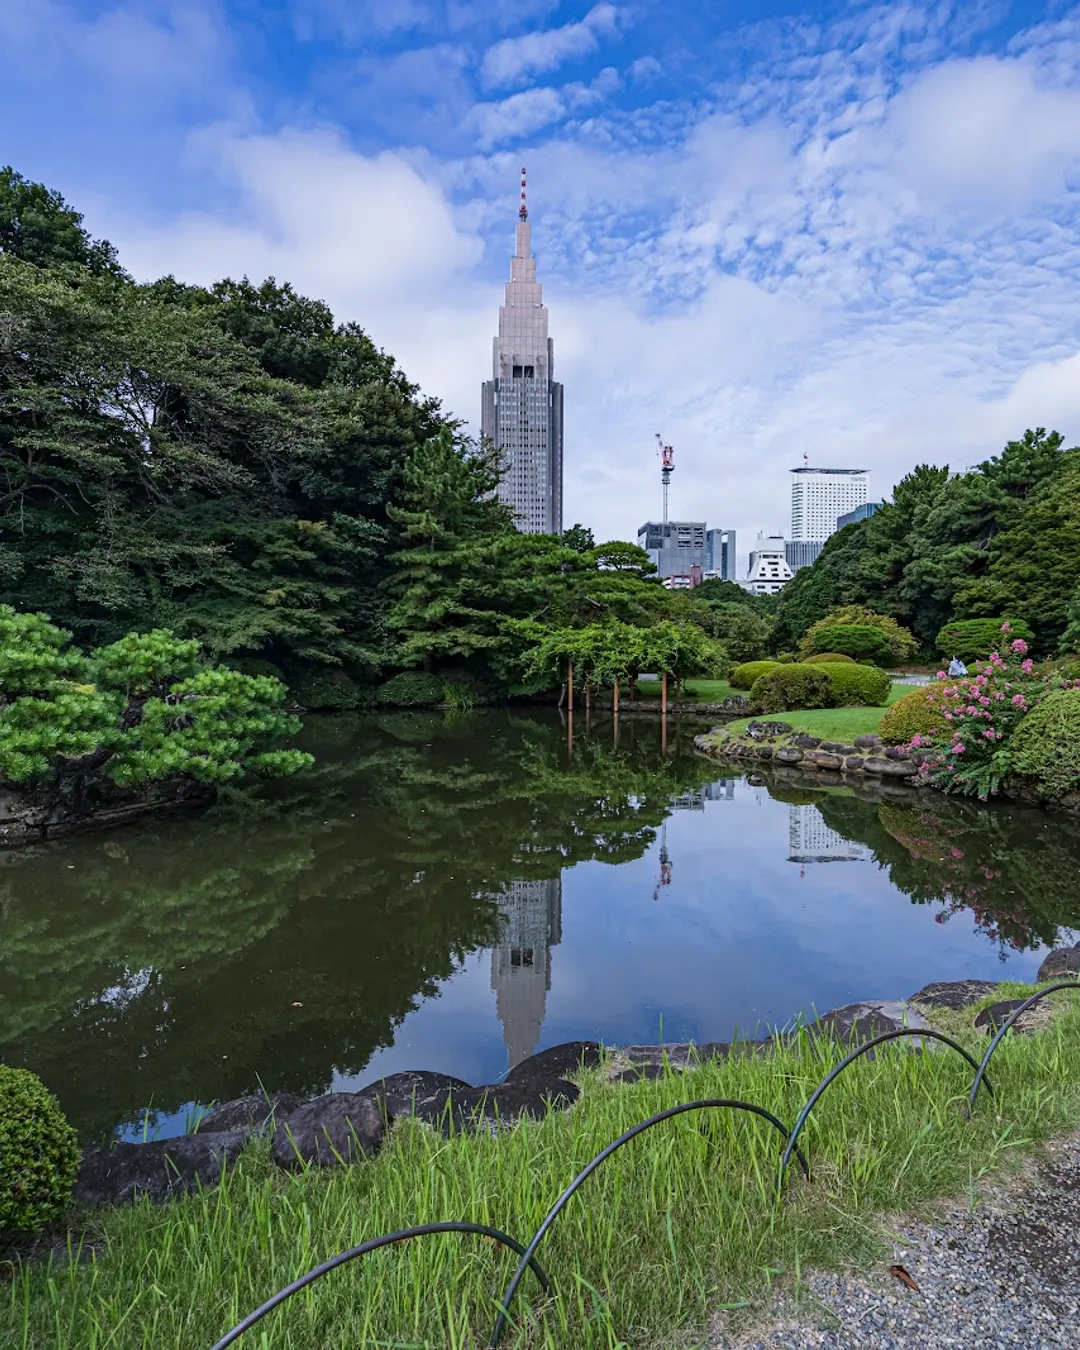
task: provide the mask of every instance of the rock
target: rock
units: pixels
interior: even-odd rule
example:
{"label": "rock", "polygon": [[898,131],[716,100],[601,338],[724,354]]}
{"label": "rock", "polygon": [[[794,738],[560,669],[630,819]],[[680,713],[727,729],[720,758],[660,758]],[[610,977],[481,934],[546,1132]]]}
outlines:
{"label": "rock", "polygon": [[615,1076],[612,1081],[618,1083],[630,1083],[648,1080],[652,1081],[663,1077],[665,1072],[663,1064],[649,1063],[638,1065]]}
{"label": "rock", "polygon": [[838,755],[821,750],[816,750],[811,752],[808,759],[820,769],[837,770],[843,768],[843,761]]}
{"label": "rock", "polygon": [[403,1071],[379,1079],[365,1086],[357,1095],[370,1098],[376,1105],[385,1120],[414,1116],[420,1119],[430,1119],[444,1108],[448,1090],[472,1090],[472,1086],[464,1081],[448,1075],[430,1071]]}
{"label": "rock", "polygon": [[1072,947],[1058,948],[1052,951],[1044,958],[1036,976],[1037,983],[1066,978],[1080,972],[1080,942]]}
{"label": "rock", "polygon": [[758,720],[749,722],[745,730],[745,736],[754,741],[760,741],[768,739],[775,739],[776,736],[792,732],[792,728],[789,724],[779,721]]}
{"label": "rock", "polygon": [[948,982],[931,982],[912,995],[909,1001],[926,1007],[959,1010],[977,1001],[997,988],[997,982],[973,979]]}
{"label": "rock", "polygon": [[384,1133],[383,1114],[371,1096],[360,1093],[331,1093],[307,1102],[277,1120],[271,1151],[274,1162],[283,1167],[296,1168],[304,1162],[325,1166],[352,1161],[374,1154],[381,1145]]}
{"label": "rock", "polygon": [[792,764],[801,762],[804,757],[804,752],[800,749],[794,746],[781,746],[776,751],[774,757],[775,761],[779,763]]}
{"label": "rock", "polygon": [[853,744],[856,749],[865,750],[879,749],[883,744],[881,737],[876,734],[863,734],[854,738]]}
{"label": "rock", "polygon": [[194,1131],[203,1134],[240,1130],[249,1135],[264,1132],[276,1116],[281,1116],[293,1110],[301,1104],[302,1099],[294,1094],[284,1093],[267,1097],[261,1094],[251,1094],[214,1105],[198,1122]]}
{"label": "rock", "polygon": [[805,750],[818,748],[822,743],[820,739],[804,732],[800,732],[791,738],[790,744]]}
{"label": "rock", "polygon": [[433,1103],[428,1119],[433,1124],[437,1124],[444,1135],[449,1135],[452,1123],[456,1130],[473,1131],[485,1127],[493,1131],[500,1125],[511,1124],[524,1117],[542,1119],[552,1110],[566,1110],[579,1098],[580,1092],[576,1085],[562,1079],[550,1079],[539,1085],[527,1082],[512,1082],[482,1087],[450,1090]]}
{"label": "rock", "polygon": [[917,771],[915,764],[905,757],[897,760],[879,756],[868,756],[864,761],[864,771],[872,774],[895,777],[910,777],[915,775]]}
{"label": "rock", "polygon": [[[906,1027],[921,1029],[929,1027],[929,1022],[914,1008],[904,1001],[894,1000],[872,1000],[844,1006],[830,1011],[805,1028],[811,1039],[826,1037],[853,1046],[881,1033]],[[922,1043],[914,1036],[911,1041],[917,1045]]]}
{"label": "rock", "polygon": [[505,1082],[538,1085],[544,1083],[551,1083],[583,1068],[596,1068],[603,1060],[603,1049],[597,1042],[575,1041],[551,1047],[526,1058],[508,1072]]}
{"label": "rock", "polygon": [[774,750],[772,746],[767,744],[761,744],[753,747],[751,751],[752,755],[755,759],[768,760],[772,760],[774,756]]}
{"label": "rock", "polygon": [[744,696],[734,695],[724,699],[719,706],[720,710],[738,717],[745,716],[751,712],[751,706],[749,698]]}
{"label": "rock", "polygon": [[838,742],[822,741],[820,748],[822,751],[841,756],[851,755],[855,753],[855,746]]}
{"label": "rock", "polygon": [[73,1193],[76,1202],[89,1206],[129,1204],[139,1196],[146,1196],[156,1204],[219,1182],[223,1168],[234,1163],[248,1136],[247,1130],[199,1133],[167,1140],[90,1146],[84,1150]]}
{"label": "rock", "polygon": [[884,748],[884,756],[893,760],[904,760],[909,758],[908,752],[900,746],[894,745],[890,745]]}
{"label": "rock", "polygon": [[844,762],[844,770],[847,772],[864,773],[864,760],[861,755],[855,754],[847,757]]}
{"label": "rock", "polygon": [[[1025,999],[1011,999],[997,1002],[979,1012],[974,1019],[973,1024],[975,1028],[986,1030],[988,1034],[993,1034],[1014,1010],[1022,1005]],[[1013,1026],[1011,1030],[1015,1032],[1026,1032],[1032,1030],[1028,1017],[1021,1017]],[[1031,1009],[1033,1014],[1038,1009]]]}
{"label": "rock", "polygon": [[760,1053],[762,1048],[771,1046],[771,1041],[740,1040],[735,1042],[705,1042],[669,1043],[653,1045],[636,1045],[623,1048],[619,1053],[637,1069],[651,1068],[658,1072],[645,1075],[649,1077],[660,1077],[665,1065],[675,1070],[688,1070],[715,1059],[744,1056]]}

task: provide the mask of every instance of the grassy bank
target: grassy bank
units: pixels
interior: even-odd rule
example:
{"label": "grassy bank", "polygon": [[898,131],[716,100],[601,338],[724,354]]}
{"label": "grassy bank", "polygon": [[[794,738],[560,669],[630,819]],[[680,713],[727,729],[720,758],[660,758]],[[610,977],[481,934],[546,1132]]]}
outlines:
{"label": "grassy bank", "polygon": [[[801,710],[768,715],[769,720],[779,720],[791,725],[795,732],[803,732],[826,739],[849,742],[854,736],[876,732],[885,708],[912,691],[913,686],[894,683],[891,688],[886,705],[881,707],[853,707]],[[743,718],[725,724],[725,730],[733,736],[742,732],[753,718]]]}
{"label": "grassy bank", "polygon": [[[725,680],[689,679],[684,682],[682,693],[682,699],[704,702],[719,702],[742,691],[735,691]],[[636,688],[636,695],[643,698],[661,698],[661,681],[638,681]],[[674,683],[669,680],[668,695],[671,702],[674,697]]]}
{"label": "grassy bank", "polygon": [[[783,1203],[773,1204],[780,1136],[762,1120],[730,1111],[691,1113],[660,1125],[619,1151],[590,1178],[552,1230],[539,1253],[558,1295],[526,1329],[508,1333],[504,1346],[683,1348],[698,1345],[709,1311],[721,1305],[761,1308],[774,1281],[797,1288],[803,1269],[862,1261],[876,1254],[887,1215],[972,1189],[983,1176],[1080,1119],[1080,999],[1055,994],[1055,1015],[1047,1027],[1028,1037],[1006,1038],[993,1062],[994,1101],[983,1100],[969,1122],[961,1110],[972,1072],[954,1052],[921,1053],[893,1045],[875,1060],[860,1059],[824,1094],[802,1138],[815,1176],[808,1186],[793,1167]],[[0,1343],[29,1350],[202,1350],[277,1289],[337,1251],[397,1227],[444,1218],[492,1223],[526,1242],[550,1204],[580,1168],[621,1131],[655,1111],[700,1096],[736,1097],[762,1104],[790,1123],[839,1052],[814,1053],[804,1041],[772,1057],[713,1063],[692,1073],[629,1086],[592,1080],[575,1110],[509,1131],[498,1141],[463,1134],[448,1140],[410,1122],[397,1127],[379,1159],[357,1167],[289,1176],[272,1170],[265,1143],[253,1144],[221,1188],[162,1209],[141,1206],[96,1218],[88,1235],[103,1247],[91,1261],[17,1269],[0,1297]],[[285,1304],[239,1342],[263,1350],[358,1350],[362,1347],[476,1347],[486,1345],[498,1296],[513,1266],[508,1255],[477,1239],[446,1234],[383,1251],[334,1273]],[[974,1052],[985,1046],[985,1037],[971,1031],[968,1011],[961,1034]],[[520,1313],[538,1291],[527,1279]]]}

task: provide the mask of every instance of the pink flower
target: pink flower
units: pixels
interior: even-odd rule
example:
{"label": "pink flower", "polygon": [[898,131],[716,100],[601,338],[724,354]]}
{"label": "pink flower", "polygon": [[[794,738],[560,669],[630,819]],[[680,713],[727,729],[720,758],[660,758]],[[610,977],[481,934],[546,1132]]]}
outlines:
{"label": "pink flower", "polygon": [[965,753],[967,747],[961,742],[957,742],[953,747],[954,752],[957,754]]}
{"label": "pink flower", "polygon": [[995,733],[992,728],[987,728],[989,729],[984,730],[983,735],[986,739],[991,740],[995,739]]}
{"label": "pink flower", "polygon": [[990,700],[987,696],[981,696],[979,701],[982,706],[989,706]]}
{"label": "pink flower", "polygon": [[953,714],[950,712],[944,712],[944,719],[949,721],[953,720]]}
{"label": "pink flower", "polygon": [[959,859],[965,857],[963,850],[953,847],[950,851],[953,858]]}
{"label": "pink flower", "polygon": [[942,680],[946,678],[946,672],[943,670],[939,670],[936,675],[936,679],[942,679]]}
{"label": "pink flower", "polygon": [[913,737],[910,743],[912,748],[919,748],[922,744],[922,739],[920,734],[916,733]]}
{"label": "pink flower", "polygon": [[1006,633],[1011,631],[1011,625],[1009,621],[1005,620],[1001,626],[1000,631]]}
{"label": "pink flower", "polygon": [[1022,672],[1026,675],[1031,674],[1034,664],[1033,659],[1029,658],[1022,663],[1021,668]]}
{"label": "pink flower", "polygon": [[1024,655],[1028,650],[1028,644],[1022,639],[1016,639],[1010,644],[1013,651],[1020,655]]}
{"label": "pink flower", "polygon": [[1015,707],[1022,708],[1026,708],[1026,700],[1023,694],[1018,693],[1013,696],[1010,703]]}
{"label": "pink flower", "polygon": [[1001,690],[995,693],[994,697],[996,701],[1002,701],[1005,697]]}
{"label": "pink flower", "polygon": [[976,712],[976,709],[974,705],[968,705],[966,710],[969,716],[974,716]]}

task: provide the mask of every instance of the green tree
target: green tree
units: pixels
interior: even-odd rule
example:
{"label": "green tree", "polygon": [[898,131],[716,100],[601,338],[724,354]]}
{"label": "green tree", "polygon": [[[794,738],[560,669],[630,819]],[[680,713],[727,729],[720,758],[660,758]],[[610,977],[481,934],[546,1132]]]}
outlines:
{"label": "green tree", "polygon": [[82,225],[83,216],[67,205],[59,193],[26,179],[10,166],[0,167],[0,251],[40,267],[74,264],[96,274],[126,279],[126,275],[120,267],[113,246],[104,240],[93,240]]}
{"label": "green tree", "polygon": [[576,522],[571,528],[564,530],[559,540],[564,546],[572,549],[577,552],[583,553],[590,552],[596,546],[592,530]]}

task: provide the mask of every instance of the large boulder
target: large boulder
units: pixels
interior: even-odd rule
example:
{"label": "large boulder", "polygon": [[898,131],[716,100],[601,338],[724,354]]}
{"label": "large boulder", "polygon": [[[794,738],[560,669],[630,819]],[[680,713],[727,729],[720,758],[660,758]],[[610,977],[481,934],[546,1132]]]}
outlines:
{"label": "large boulder", "polygon": [[248,1136],[247,1130],[190,1134],[169,1140],[90,1146],[84,1150],[72,1197],[79,1203],[93,1207],[130,1203],[142,1195],[157,1203],[219,1183],[223,1169],[235,1162]]}
{"label": "large boulder", "polygon": [[196,1126],[196,1132],[202,1134],[237,1131],[243,1131],[248,1134],[260,1134],[269,1130],[277,1117],[286,1114],[301,1105],[302,1099],[294,1094],[285,1093],[266,1096],[259,1094],[251,1094],[217,1104],[200,1118]]}
{"label": "large boulder", "polygon": [[595,1068],[602,1062],[603,1050],[599,1043],[586,1041],[574,1041],[551,1047],[528,1057],[510,1070],[504,1081],[539,1086],[551,1083],[583,1068]]}
{"label": "large boulder", "polygon": [[844,1006],[830,1011],[805,1028],[811,1039],[827,1038],[852,1047],[879,1034],[903,1028],[926,1029],[931,1023],[907,1002],[898,1000],[870,1000]]}
{"label": "large boulder", "polygon": [[281,1167],[297,1168],[305,1163],[327,1166],[360,1160],[377,1152],[384,1138],[384,1116],[375,1100],[363,1093],[331,1093],[305,1103],[278,1119],[272,1139],[272,1158]]}
{"label": "large boulder", "polygon": [[1055,949],[1046,956],[1039,968],[1036,978],[1038,983],[1054,980],[1068,979],[1080,973],[1080,942],[1074,946]]}
{"label": "large boulder", "polygon": [[443,1133],[481,1131],[493,1133],[500,1127],[513,1124],[524,1118],[543,1119],[551,1110],[568,1110],[580,1096],[580,1089],[568,1080],[554,1079],[538,1083],[508,1081],[502,1084],[448,1091],[432,1103],[431,1122],[438,1125]]}
{"label": "large boulder", "polygon": [[429,1121],[444,1108],[448,1091],[473,1091],[472,1086],[463,1080],[433,1071],[403,1071],[382,1078],[364,1087],[359,1095],[373,1099],[386,1121],[408,1116]]}
{"label": "large boulder", "polygon": [[939,1008],[957,1010],[967,1007],[993,991],[997,986],[997,982],[975,979],[929,983],[912,995],[909,1001],[930,1008]]}

